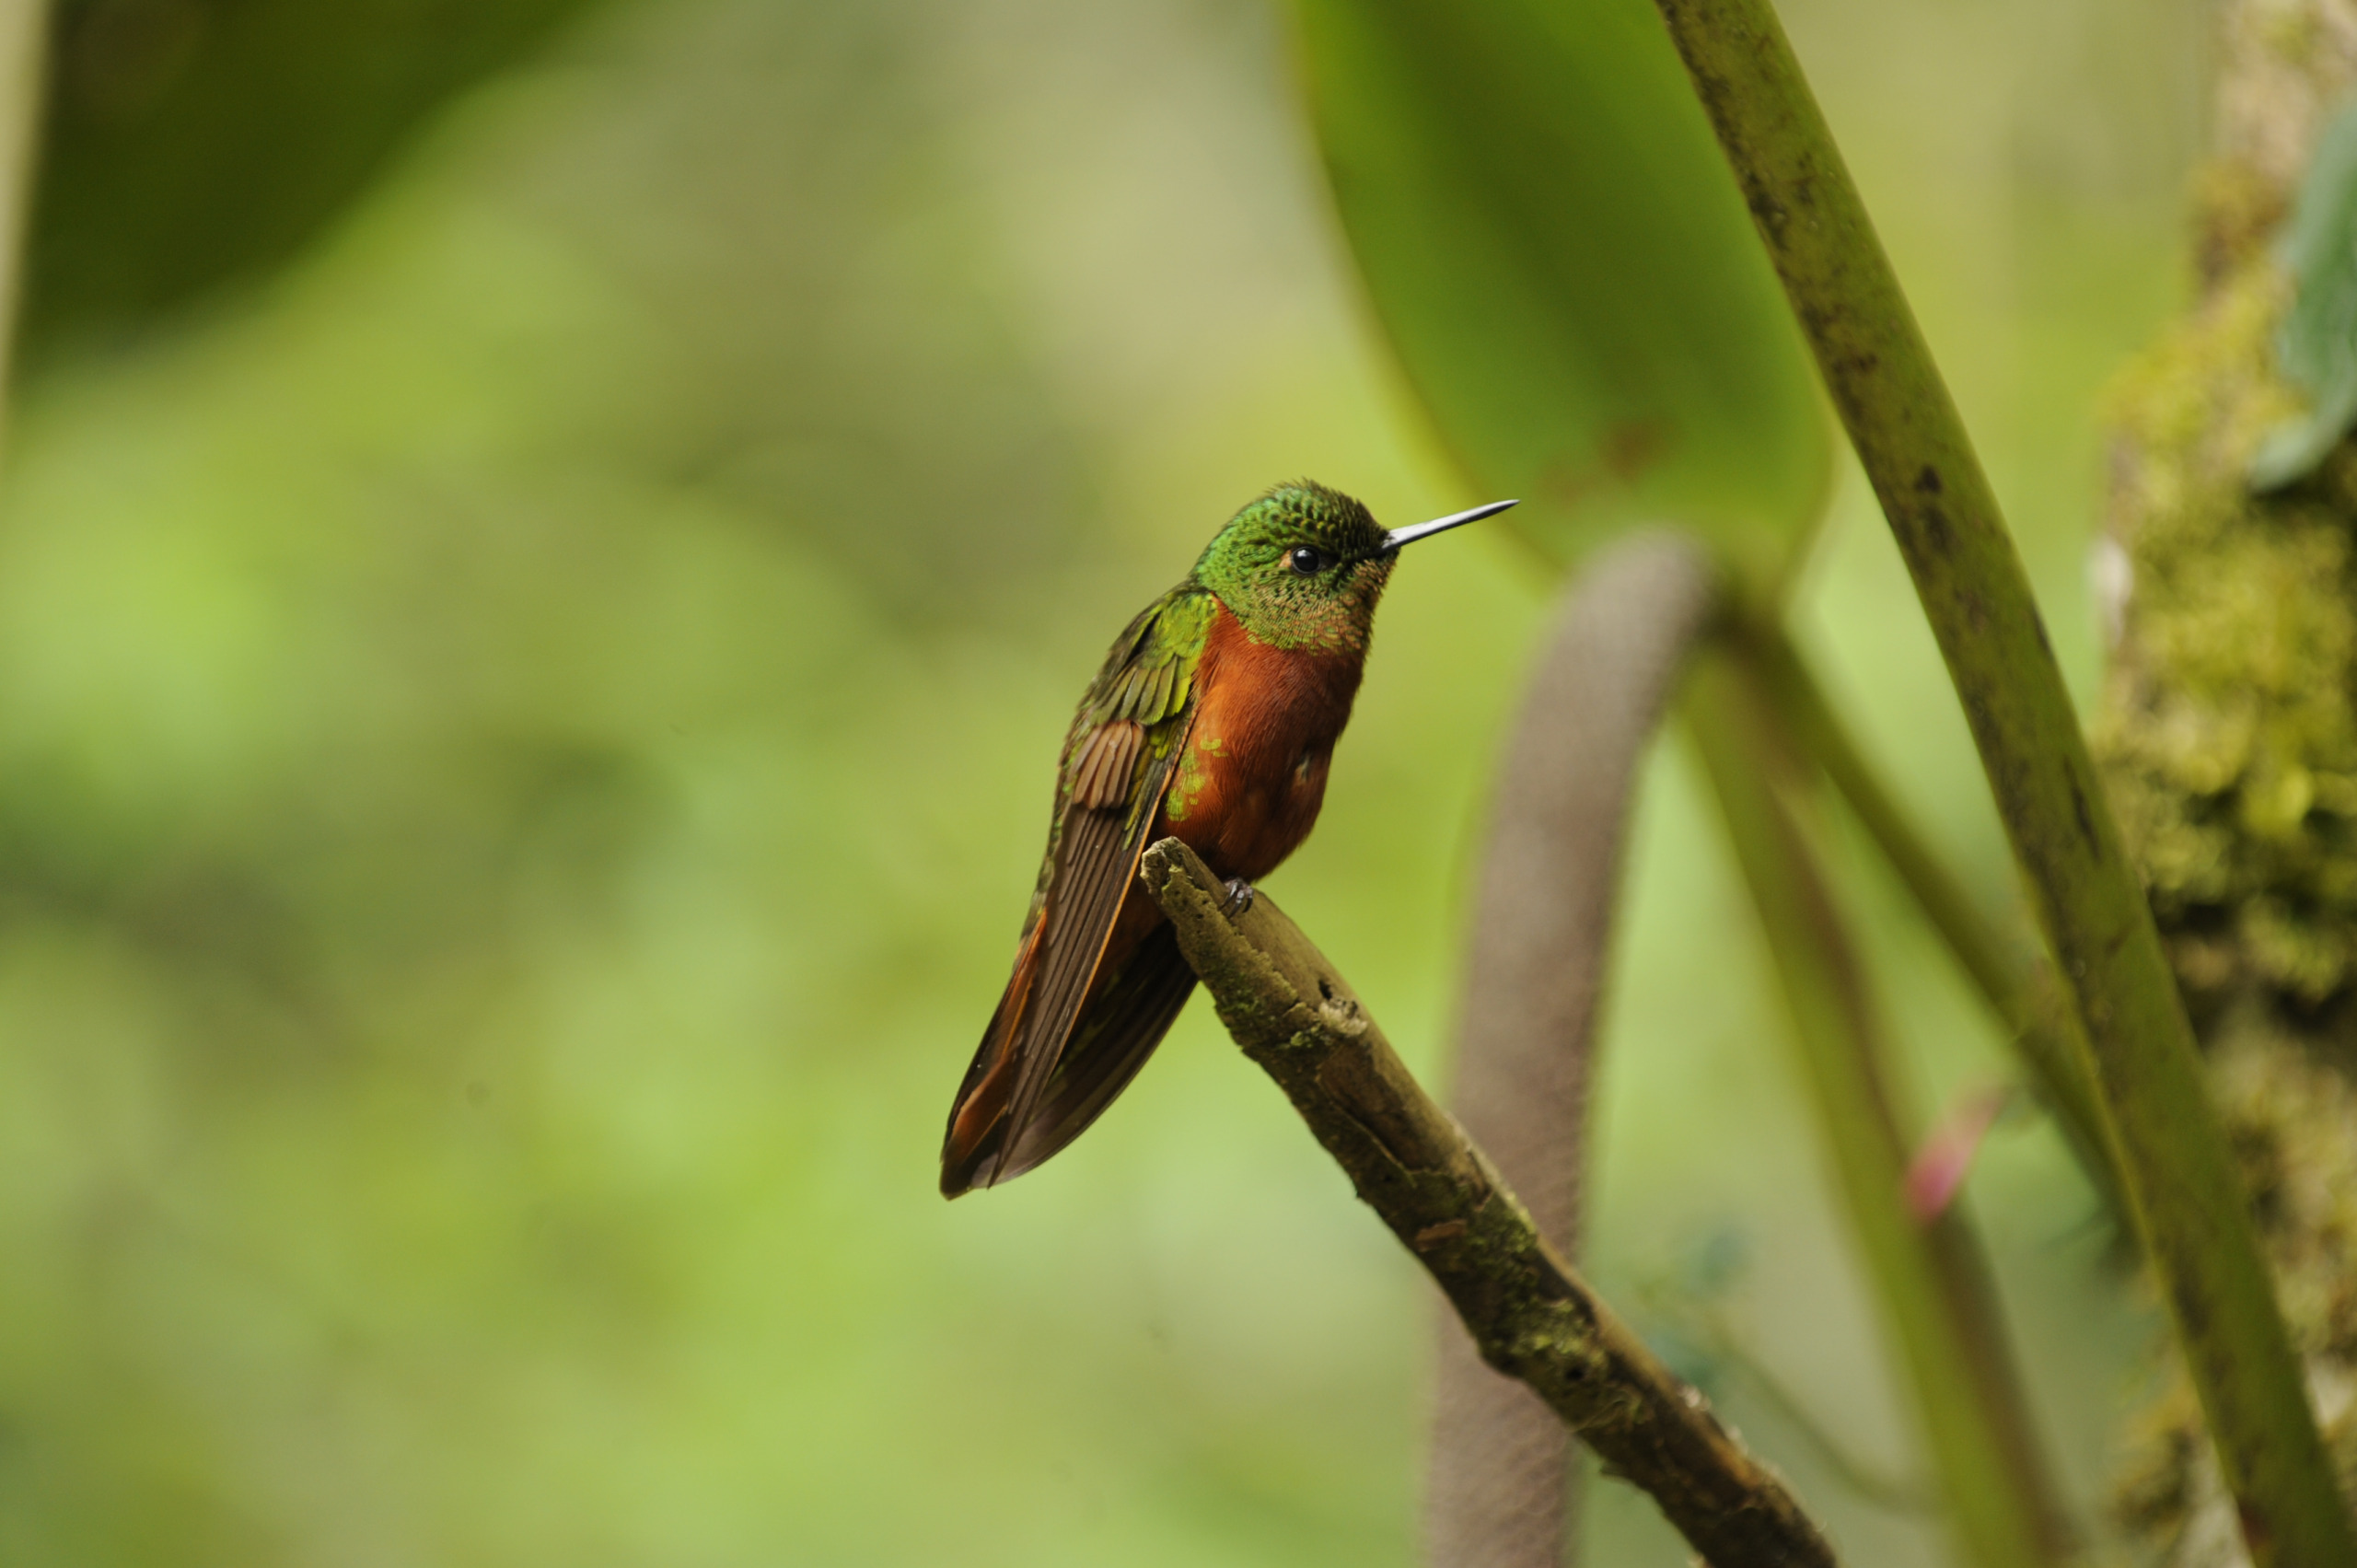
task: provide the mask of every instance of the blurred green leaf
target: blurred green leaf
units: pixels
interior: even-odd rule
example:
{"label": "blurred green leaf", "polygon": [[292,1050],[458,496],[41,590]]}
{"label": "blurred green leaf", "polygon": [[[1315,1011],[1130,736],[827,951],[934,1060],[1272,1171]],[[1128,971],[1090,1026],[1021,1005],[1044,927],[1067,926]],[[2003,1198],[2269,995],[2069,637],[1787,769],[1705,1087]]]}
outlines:
{"label": "blurred green leaf", "polygon": [[75,343],[112,341],[215,288],[286,261],[382,171],[408,132],[451,96],[528,52],[586,0],[61,0],[56,20],[41,174],[29,244],[25,344],[28,366]]}
{"label": "blurred green leaf", "polygon": [[1470,6],[1434,0],[1297,0],[1317,129],[1345,228],[1379,317],[1444,441],[1481,490],[1527,499],[1508,519],[1560,564],[1635,521],[1675,519],[1705,532],[1747,583],[1771,582],[1793,558],[1826,493],[1829,436],[1802,343],[1688,82],[1651,7],[1637,0],[1498,0]]}
{"label": "blurred green leaf", "polygon": [[2277,343],[2279,366],[2285,377],[2310,396],[2312,404],[2306,414],[2269,433],[2250,464],[2250,482],[2260,491],[2281,488],[2306,476],[2357,423],[2357,108],[2341,112],[2321,138],[2280,248],[2281,261],[2294,281],[2296,295],[2280,328]]}

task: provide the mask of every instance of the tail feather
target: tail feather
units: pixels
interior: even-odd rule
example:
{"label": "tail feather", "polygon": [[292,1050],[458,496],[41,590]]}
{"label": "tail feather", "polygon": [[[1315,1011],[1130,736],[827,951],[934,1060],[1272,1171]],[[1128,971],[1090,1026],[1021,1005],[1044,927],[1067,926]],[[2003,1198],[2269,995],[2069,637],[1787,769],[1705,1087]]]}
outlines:
{"label": "tail feather", "polygon": [[954,1198],[971,1189],[978,1176],[1003,1146],[1005,1112],[1015,1081],[1016,1040],[1024,1019],[1037,967],[1042,922],[1026,933],[1011,976],[953,1102],[945,1134],[940,1188],[945,1197]]}
{"label": "tail feather", "polygon": [[1016,1031],[1024,1020],[1035,947],[1028,942],[953,1107],[943,1151],[941,1190],[947,1198],[1011,1178],[1039,1166],[1079,1136],[1131,1082],[1180,1013],[1196,982],[1168,924],[1158,922],[1126,958],[1100,972],[1054,1069],[1018,1129],[1009,1118]]}

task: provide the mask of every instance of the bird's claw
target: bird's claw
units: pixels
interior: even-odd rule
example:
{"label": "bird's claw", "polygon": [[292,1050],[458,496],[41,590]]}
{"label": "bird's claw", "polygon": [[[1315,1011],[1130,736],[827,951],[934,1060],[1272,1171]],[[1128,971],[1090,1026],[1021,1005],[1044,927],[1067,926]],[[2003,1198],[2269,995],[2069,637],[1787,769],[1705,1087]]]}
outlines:
{"label": "bird's claw", "polygon": [[1231,919],[1241,915],[1250,909],[1257,897],[1257,890],[1242,877],[1231,877],[1225,882],[1227,897],[1223,912]]}

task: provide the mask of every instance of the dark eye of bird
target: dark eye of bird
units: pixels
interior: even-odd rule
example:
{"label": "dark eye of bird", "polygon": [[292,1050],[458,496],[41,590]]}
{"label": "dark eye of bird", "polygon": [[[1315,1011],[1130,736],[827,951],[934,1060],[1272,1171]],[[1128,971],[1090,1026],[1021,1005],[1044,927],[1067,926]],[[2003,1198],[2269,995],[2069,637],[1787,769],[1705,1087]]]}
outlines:
{"label": "dark eye of bird", "polygon": [[1289,569],[1298,575],[1310,575],[1323,570],[1329,563],[1325,555],[1314,548],[1301,545],[1290,551],[1285,560]]}

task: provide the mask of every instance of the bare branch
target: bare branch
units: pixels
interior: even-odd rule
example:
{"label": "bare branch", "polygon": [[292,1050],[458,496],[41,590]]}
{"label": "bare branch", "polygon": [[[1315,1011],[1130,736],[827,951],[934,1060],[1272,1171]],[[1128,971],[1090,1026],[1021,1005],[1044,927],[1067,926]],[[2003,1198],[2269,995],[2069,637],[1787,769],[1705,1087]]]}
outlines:
{"label": "bare branch", "polygon": [[[1684,655],[1715,604],[1715,578],[1707,552],[1683,535],[1658,533],[1630,538],[1600,555],[1567,587],[1501,769],[1469,948],[1453,1104],[1459,1122],[1523,1198],[1540,1234],[1568,1258],[1578,1254],[1593,1018],[1604,978],[1631,787]],[[1484,1365],[1469,1336],[1452,1314],[1439,1323],[1435,1406],[1425,1516],[1426,1560],[1437,1568],[1558,1568],[1575,1512],[1564,1423],[1527,1388]]]}
{"label": "bare branch", "polygon": [[1619,1474],[1649,1492],[1670,1521],[1715,1568],[1772,1568],[1834,1563],[1831,1549],[1779,1480],[1719,1423],[1700,1394],[1670,1374],[1539,1237],[1524,1207],[1454,1121],[1422,1091],[1342,978],[1265,894],[1232,916],[1225,887],[1182,842],[1167,838],[1146,850],[1141,873],[1237,1042],[1282,1088],[1353,1185],[1443,1288],[1491,1365],[1526,1382]]}

